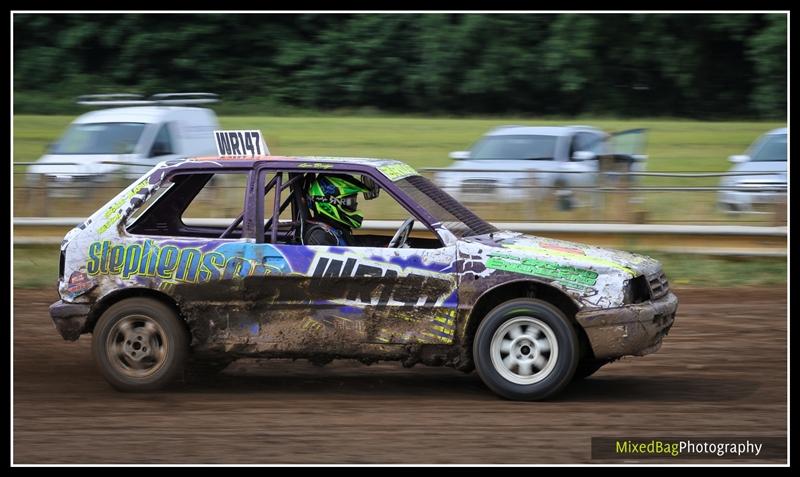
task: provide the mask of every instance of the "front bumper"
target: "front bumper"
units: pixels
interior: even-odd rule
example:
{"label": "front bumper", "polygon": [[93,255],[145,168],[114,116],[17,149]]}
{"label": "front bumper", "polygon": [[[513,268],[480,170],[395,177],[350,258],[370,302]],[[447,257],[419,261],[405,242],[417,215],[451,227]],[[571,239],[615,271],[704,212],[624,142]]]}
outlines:
{"label": "front bumper", "polygon": [[85,304],[80,304],[66,303],[60,300],[52,304],[49,309],[51,317],[57,330],[65,340],[72,341],[77,340],[85,328],[90,310],[90,306]]}
{"label": "front bumper", "polygon": [[576,314],[576,319],[586,332],[596,359],[613,359],[628,355],[642,356],[656,351],[660,348],[662,340],[673,324],[678,304],[678,298],[671,292],[660,298],[644,303],[624,306],[619,308],[583,311]]}

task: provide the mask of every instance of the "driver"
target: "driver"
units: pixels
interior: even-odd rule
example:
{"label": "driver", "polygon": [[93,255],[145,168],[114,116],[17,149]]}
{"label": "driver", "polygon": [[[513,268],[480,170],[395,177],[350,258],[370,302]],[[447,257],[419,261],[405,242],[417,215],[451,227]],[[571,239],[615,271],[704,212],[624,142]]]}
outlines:
{"label": "driver", "polygon": [[303,235],[303,245],[332,245],[347,246],[356,245],[351,230],[361,227],[363,215],[358,209],[357,194],[369,190],[363,183],[347,175],[335,175],[320,175],[309,184],[306,193],[309,209],[314,218],[305,224]]}

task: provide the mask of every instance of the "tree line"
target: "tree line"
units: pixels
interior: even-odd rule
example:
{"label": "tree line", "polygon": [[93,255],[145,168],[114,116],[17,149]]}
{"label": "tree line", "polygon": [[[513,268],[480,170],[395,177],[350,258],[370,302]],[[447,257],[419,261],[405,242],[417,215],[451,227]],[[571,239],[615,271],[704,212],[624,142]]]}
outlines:
{"label": "tree line", "polygon": [[226,102],[257,105],[264,108],[291,107],[319,110],[366,108],[398,113],[655,116],[721,119],[732,118],[785,118],[787,90],[787,23],[786,14],[15,14],[13,18],[13,74],[16,112],[39,113],[61,112],[77,95],[107,92],[138,92],[207,91],[219,93]]}

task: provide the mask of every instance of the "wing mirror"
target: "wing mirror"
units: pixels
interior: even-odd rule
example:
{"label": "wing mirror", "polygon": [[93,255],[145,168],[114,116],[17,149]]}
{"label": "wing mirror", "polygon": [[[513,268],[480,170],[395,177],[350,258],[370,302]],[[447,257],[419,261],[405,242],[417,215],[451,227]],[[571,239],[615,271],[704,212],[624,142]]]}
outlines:
{"label": "wing mirror", "polygon": [[583,161],[592,160],[596,158],[596,156],[594,153],[587,151],[576,151],[573,155],[572,159],[576,161]]}
{"label": "wing mirror", "polygon": [[747,162],[751,159],[748,155],[733,155],[728,158],[730,162],[735,164]]}
{"label": "wing mirror", "polygon": [[468,151],[454,151],[449,153],[449,157],[456,160],[460,160],[469,159],[470,157],[470,152]]}

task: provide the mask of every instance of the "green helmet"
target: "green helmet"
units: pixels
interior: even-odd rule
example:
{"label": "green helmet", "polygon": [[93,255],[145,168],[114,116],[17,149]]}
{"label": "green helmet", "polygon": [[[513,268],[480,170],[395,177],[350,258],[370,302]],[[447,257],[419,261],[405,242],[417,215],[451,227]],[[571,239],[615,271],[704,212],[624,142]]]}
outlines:
{"label": "green helmet", "polygon": [[351,228],[358,228],[362,225],[363,214],[357,210],[357,193],[369,191],[367,187],[359,181],[346,175],[319,175],[310,185],[308,189],[309,207],[314,210],[317,217],[324,216],[328,217]]}

